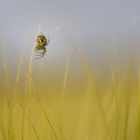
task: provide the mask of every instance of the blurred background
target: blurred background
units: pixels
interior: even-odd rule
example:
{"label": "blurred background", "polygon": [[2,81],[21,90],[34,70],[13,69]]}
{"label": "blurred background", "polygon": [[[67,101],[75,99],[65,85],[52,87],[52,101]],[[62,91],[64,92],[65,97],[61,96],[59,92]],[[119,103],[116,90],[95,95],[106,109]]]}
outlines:
{"label": "blurred background", "polygon": [[[25,66],[29,63],[29,58],[31,51],[35,46],[34,42],[36,38],[37,33],[42,32],[50,38],[50,43],[47,47],[47,52],[44,58],[37,61],[33,59],[33,70],[37,72],[42,71],[42,76],[47,75],[52,75],[56,78],[56,75],[63,75],[66,62],[68,57],[70,57],[70,71],[78,78],[82,77],[81,71],[82,73],[81,65],[79,61],[79,58],[75,55],[75,51],[72,49],[70,40],[69,40],[56,28],[62,27],[66,32],[74,43],[76,47],[80,49],[81,52],[86,59],[86,63],[90,66],[90,68],[99,79],[109,77],[109,73],[115,69],[120,75],[120,71],[123,71],[123,66],[126,66],[127,58],[128,55],[132,55],[134,61],[131,59],[133,63],[133,68],[137,67],[139,62],[140,26],[140,1],[136,0],[119,0],[115,1],[109,0],[61,0],[62,1],[54,0],[1,0],[0,9],[0,35],[1,43],[3,47],[6,51],[9,63],[10,72],[17,72],[17,68],[22,49],[24,47],[23,53]],[[1,49],[0,51],[1,55],[4,54]],[[40,74],[37,79],[40,78],[41,80]]]}
{"label": "blurred background", "polygon": [[[0,15],[1,19],[0,26],[0,35],[3,39],[3,40],[10,48],[14,45],[20,48],[23,41],[26,38],[29,31],[34,31],[41,25],[43,32],[47,34],[56,34],[55,31],[58,26],[65,28],[67,30],[74,40],[76,40],[81,47],[88,53],[92,53],[94,49],[100,50],[100,53],[106,50],[106,46],[100,45],[105,43],[105,41],[116,41],[121,49],[127,46],[129,40],[134,38],[139,40],[140,32],[140,7],[139,9],[140,2],[137,0],[118,0],[116,1],[108,0],[60,0],[62,1],[52,0],[1,0],[0,9]],[[54,40],[54,36],[58,39],[59,35],[54,35],[50,40]]]}
{"label": "blurred background", "polygon": [[[33,140],[37,139],[74,140],[90,140],[94,139],[103,140],[109,139],[124,140],[140,140],[140,66],[140,0],[46,0],[0,0],[0,107],[0,139],[14,140],[25,139]],[[36,37],[41,32],[50,39],[50,43],[46,47],[47,51],[44,57],[40,59],[35,59],[35,52],[34,52]]]}

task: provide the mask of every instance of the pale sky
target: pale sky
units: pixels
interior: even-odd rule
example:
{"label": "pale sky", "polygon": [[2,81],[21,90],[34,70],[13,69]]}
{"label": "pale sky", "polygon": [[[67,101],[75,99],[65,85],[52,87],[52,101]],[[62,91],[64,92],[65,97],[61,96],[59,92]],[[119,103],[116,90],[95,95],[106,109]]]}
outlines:
{"label": "pale sky", "polygon": [[34,26],[41,24],[47,28],[52,29],[58,26],[64,26],[65,28],[73,33],[79,34],[83,34],[88,37],[91,36],[93,37],[102,33],[107,34],[104,32],[111,32],[113,27],[115,31],[115,28],[124,34],[129,32],[130,33],[134,31],[138,32],[140,28],[139,29],[140,21],[140,0],[59,0],[4,0],[0,0],[0,33],[2,36],[9,37],[13,36],[17,38],[16,34],[21,35],[32,28]]}
{"label": "pale sky", "polygon": [[[89,59],[93,63],[98,64],[98,68],[94,67],[94,72],[101,70],[108,67],[104,67],[104,61],[110,62],[109,58],[110,56],[104,52],[110,52],[110,47],[114,41],[117,45],[115,46],[120,48],[120,52],[125,52],[124,49],[129,45],[129,41],[132,39],[140,40],[140,0],[0,0],[0,38],[8,49],[7,49],[11,54],[9,60],[16,64],[17,60],[15,53],[16,49],[22,47],[23,42],[27,36],[27,34],[30,30],[35,31],[40,24],[42,28],[44,34],[50,34],[50,44],[47,49],[47,54],[44,62],[42,66],[46,66],[46,63],[51,65],[56,64],[56,68],[60,66],[61,63],[64,63],[66,57],[65,56],[67,51],[66,48],[68,44],[58,32],[55,36],[54,34],[55,30],[59,26],[63,27],[69,33],[73,40],[77,42],[79,48],[81,47],[84,54],[86,54],[87,60],[89,63]],[[72,55],[73,62],[74,64],[77,59]],[[11,67],[15,67],[12,70],[15,71],[16,66],[11,63]],[[26,50],[28,52],[30,45],[29,43]],[[99,62],[102,62],[101,66],[99,66]],[[137,51],[138,55],[139,57],[139,51]],[[31,36],[29,36],[30,41]],[[73,68],[75,69],[75,65]]]}
{"label": "pale sky", "polygon": [[107,37],[112,39],[112,37],[116,38],[119,42],[123,41],[126,42],[131,38],[136,37],[134,36],[140,37],[140,0],[0,0],[0,35],[7,45],[17,44],[21,42],[26,37],[28,30],[34,30],[41,24],[46,34],[51,34],[55,31],[58,26],[61,26],[66,29],[75,40],[78,40],[81,45],[86,46],[91,46],[93,42],[96,43],[101,42],[107,38]]}

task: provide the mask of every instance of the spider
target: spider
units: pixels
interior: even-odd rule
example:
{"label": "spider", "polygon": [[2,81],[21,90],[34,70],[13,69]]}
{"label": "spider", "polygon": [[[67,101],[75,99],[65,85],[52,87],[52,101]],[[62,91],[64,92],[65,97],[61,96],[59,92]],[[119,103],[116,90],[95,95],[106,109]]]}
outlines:
{"label": "spider", "polygon": [[45,35],[42,33],[41,34],[37,36],[36,44],[37,42],[37,44],[35,48],[35,52],[37,53],[36,56],[37,56],[36,59],[41,58],[45,55],[46,51],[46,46],[47,46],[49,42],[49,38],[48,40]]}

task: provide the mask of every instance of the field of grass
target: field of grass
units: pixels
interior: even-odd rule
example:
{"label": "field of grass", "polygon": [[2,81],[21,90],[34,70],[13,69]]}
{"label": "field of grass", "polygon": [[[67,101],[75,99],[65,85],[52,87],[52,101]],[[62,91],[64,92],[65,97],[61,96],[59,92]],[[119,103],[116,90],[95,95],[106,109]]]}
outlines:
{"label": "field of grass", "polygon": [[[8,55],[5,48],[1,45],[0,51],[2,52],[0,71],[0,140],[140,140],[140,70],[138,65],[133,71],[133,60],[130,54],[127,60],[123,70],[118,72],[114,67],[109,71],[110,78],[105,78],[103,81],[96,76],[87,63],[84,56],[71,40],[67,34],[64,35],[69,41],[73,50],[77,57],[75,58],[80,62],[79,66],[81,70],[80,77],[77,72],[78,79],[71,71],[70,59],[67,55],[64,66],[60,69],[58,68],[61,74],[58,76],[57,69],[53,72],[50,68],[43,67],[43,69],[39,69],[39,61],[34,59],[32,53],[26,64],[24,60],[23,52],[19,55],[17,55],[16,67],[14,69],[9,66],[11,66]],[[38,61],[36,69],[35,66],[36,62],[33,61]]]}

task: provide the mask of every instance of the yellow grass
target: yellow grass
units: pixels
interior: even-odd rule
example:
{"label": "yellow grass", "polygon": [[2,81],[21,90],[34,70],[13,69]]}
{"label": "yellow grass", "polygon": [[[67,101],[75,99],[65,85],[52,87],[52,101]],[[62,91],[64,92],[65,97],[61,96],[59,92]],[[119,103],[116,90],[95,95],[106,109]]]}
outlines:
{"label": "yellow grass", "polygon": [[[26,70],[21,66],[24,65],[23,49],[19,58],[18,66],[16,70],[16,75],[13,79],[15,80],[14,85],[10,82],[10,76],[12,73],[8,64],[9,64],[5,48],[1,46],[1,51],[3,48],[3,64],[0,71],[3,76],[0,83],[0,140],[139,140],[140,138],[140,69],[137,69],[137,73],[132,72],[132,63],[130,54],[125,68],[125,72],[121,72],[124,74],[118,74],[116,69],[111,68],[111,79],[106,78],[106,81],[101,82],[98,78],[97,80],[93,72],[87,63],[84,55],[71,39],[67,33],[62,29],[60,31],[65,39],[67,40],[74,51],[80,63],[79,67],[82,66],[83,71],[82,75],[86,76],[83,80],[76,78],[76,82],[70,78],[71,57],[68,55],[65,61],[64,72],[62,76],[61,86],[55,89],[50,88],[55,87],[52,81],[61,80],[56,77],[58,76],[46,79],[44,75],[47,71],[46,69],[41,70],[42,73],[38,72],[41,75],[34,75],[32,63],[34,60],[33,56],[34,50],[32,49]],[[75,85],[77,81],[81,86],[73,87],[73,82]],[[52,83],[51,87],[47,87],[47,83]],[[104,87],[102,83],[106,84],[106,88]],[[133,78],[135,74],[137,78]]]}

